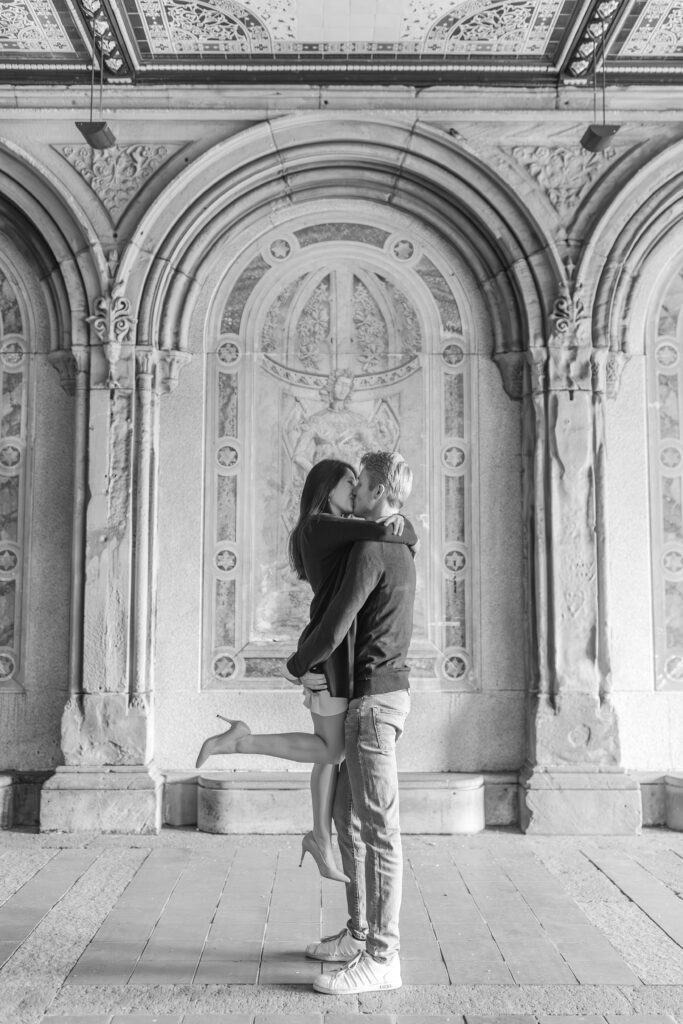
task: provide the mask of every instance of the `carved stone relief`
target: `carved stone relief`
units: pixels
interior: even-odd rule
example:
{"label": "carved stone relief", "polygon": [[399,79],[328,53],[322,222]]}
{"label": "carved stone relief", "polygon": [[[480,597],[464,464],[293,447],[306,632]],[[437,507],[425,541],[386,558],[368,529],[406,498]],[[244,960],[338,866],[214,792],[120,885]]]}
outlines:
{"label": "carved stone relief", "polygon": [[116,224],[130,202],[169,156],[178,150],[180,146],[166,145],[141,145],[113,146],[104,150],[94,150],[89,145],[55,147],[87,183],[103,204]]}
{"label": "carved stone relief", "polygon": [[27,442],[28,366],[27,347],[21,310],[14,287],[0,269],[0,693],[21,691],[19,679],[21,654],[20,645],[21,627]]}
{"label": "carved stone relief", "polygon": [[609,164],[616,156],[616,150],[608,149],[601,153],[590,153],[579,146],[571,147],[559,146],[516,146],[510,150],[512,157],[527,170],[543,190],[563,222],[568,222],[577,207],[592,185],[606,170]]}
{"label": "carved stone relief", "polygon": [[[462,336],[452,328],[461,324],[457,303],[437,265],[414,240],[361,224],[312,225],[288,235],[274,233],[236,276],[222,310],[220,335],[208,365],[209,421],[213,442],[208,466],[205,586],[205,686],[216,688],[277,677],[308,616],[310,589],[292,576],[286,542],[296,520],[303,481],[312,464],[328,456],[358,464],[361,453],[370,449],[400,450],[416,468],[421,492],[410,501],[418,508],[432,508],[430,525],[442,559],[436,574],[422,565],[415,633],[426,650],[420,658],[419,673],[439,679],[446,688],[476,688],[472,645],[469,422],[469,365]],[[413,298],[431,307],[431,332]],[[428,455],[434,445],[443,453],[436,474]],[[429,396],[435,372],[440,382],[436,396]],[[426,344],[437,324],[437,338]]]}
{"label": "carved stone relief", "polygon": [[683,447],[681,435],[681,424],[683,420],[683,272],[679,271],[673,278],[655,315],[653,342],[648,351],[650,429],[651,445],[650,449],[652,564],[656,674],[656,684],[658,689],[683,689]]}

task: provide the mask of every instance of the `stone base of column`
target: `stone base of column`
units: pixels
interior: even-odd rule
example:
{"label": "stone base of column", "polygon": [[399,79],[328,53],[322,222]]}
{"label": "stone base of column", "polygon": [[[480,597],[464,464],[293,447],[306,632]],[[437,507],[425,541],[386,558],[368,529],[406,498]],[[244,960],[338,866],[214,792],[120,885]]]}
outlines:
{"label": "stone base of column", "polygon": [[633,835],[642,832],[642,806],[639,782],[621,769],[555,768],[551,769],[527,768],[520,773],[519,791],[520,801],[520,826],[525,833],[540,835]]}
{"label": "stone base of column", "polygon": [[153,765],[113,767],[59,767],[51,778],[43,786],[41,803],[40,832],[72,832],[95,831],[107,833],[140,834],[157,833],[161,828],[162,812],[163,777]]}

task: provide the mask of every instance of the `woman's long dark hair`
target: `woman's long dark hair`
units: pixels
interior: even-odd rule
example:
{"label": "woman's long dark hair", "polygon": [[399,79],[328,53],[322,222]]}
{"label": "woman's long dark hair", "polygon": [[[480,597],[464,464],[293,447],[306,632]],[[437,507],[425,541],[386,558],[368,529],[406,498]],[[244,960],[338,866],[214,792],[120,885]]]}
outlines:
{"label": "woman's long dark hair", "polygon": [[330,494],[341,480],[349,469],[355,476],[356,472],[353,466],[340,460],[332,459],[323,459],[312,467],[307,476],[301,493],[299,518],[290,535],[289,542],[289,554],[290,564],[299,579],[307,579],[303,563],[301,539],[304,526],[311,517],[327,511],[327,505]]}

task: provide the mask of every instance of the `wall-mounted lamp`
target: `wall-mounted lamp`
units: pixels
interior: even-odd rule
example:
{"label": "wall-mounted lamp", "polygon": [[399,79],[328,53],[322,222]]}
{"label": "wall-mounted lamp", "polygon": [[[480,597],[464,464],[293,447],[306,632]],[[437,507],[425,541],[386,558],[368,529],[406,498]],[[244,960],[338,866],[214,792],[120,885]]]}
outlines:
{"label": "wall-mounted lamp", "polygon": [[[601,19],[602,61],[602,124],[595,123],[588,126],[581,139],[581,146],[588,151],[593,153],[602,151],[608,146],[614,135],[618,132],[620,125],[606,124],[606,52],[605,43],[606,27],[604,19]],[[593,92],[594,122],[597,122],[597,42],[593,52]]]}
{"label": "wall-mounted lamp", "polygon": [[100,121],[93,121],[94,74],[95,68],[95,57],[97,50],[94,23],[93,21],[93,49],[91,66],[90,109],[89,122],[76,122],[76,126],[79,130],[88,144],[94,149],[105,149],[111,147],[116,141],[113,131],[102,118],[103,68],[103,56],[100,51],[100,68],[99,111]]}

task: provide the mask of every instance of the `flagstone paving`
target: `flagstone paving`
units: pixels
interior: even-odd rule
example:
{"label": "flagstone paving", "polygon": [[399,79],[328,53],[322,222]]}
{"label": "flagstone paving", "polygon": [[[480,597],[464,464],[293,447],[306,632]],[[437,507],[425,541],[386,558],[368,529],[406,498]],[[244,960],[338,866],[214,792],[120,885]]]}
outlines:
{"label": "flagstone paving", "polygon": [[324,997],[311,991],[315,975],[332,968],[304,958],[305,943],[339,930],[346,919],[343,886],[319,878],[310,859],[300,868],[295,836],[211,836],[184,829],[166,829],[159,836],[43,835],[20,832],[0,832],[0,1024],[301,1024],[447,1024],[683,1024],[683,834],[649,829],[642,837],[538,838],[501,830],[470,837],[406,836],[401,958],[403,989],[357,997]]}

